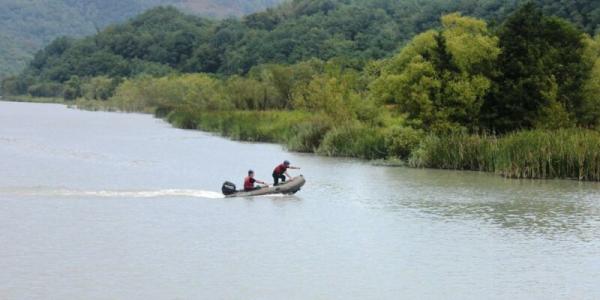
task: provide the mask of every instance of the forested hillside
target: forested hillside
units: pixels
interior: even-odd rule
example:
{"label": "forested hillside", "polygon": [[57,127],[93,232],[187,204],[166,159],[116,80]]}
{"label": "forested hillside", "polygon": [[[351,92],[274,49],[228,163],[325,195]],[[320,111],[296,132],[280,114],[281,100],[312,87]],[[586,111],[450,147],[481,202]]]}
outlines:
{"label": "forested hillside", "polygon": [[[388,56],[413,36],[425,30],[439,26],[439,18],[442,14],[455,11],[489,20],[492,25],[500,22],[523,1],[471,0],[448,1],[440,0],[415,1],[367,0],[296,0],[266,11],[250,15],[240,20],[213,21],[199,17],[189,17],[170,9],[160,9],[147,12],[123,25],[115,25],[93,37],[80,40],[59,40],[54,42],[65,46],[64,52],[52,53],[53,45],[39,53],[27,71],[28,76],[44,80],[65,81],[72,75],[84,76],[107,75],[129,76],[142,72],[141,64],[152,65],[152,72],[174,70],[185,72],[203,72],[229,74],[245,73],[254,66],[264,63],[293,63],[311,58],[328,59],[339,57],[360,64],[369,59],[378,59]],[[587,33],[593,34],[600,23],[600,6],[593,1],[559,1],[539,0],[542,11],[570,19]],[[79,7],[73,3],[70,8],[90,14],[106,16],[96,25],[102,27],[110,19],[125,17],[121,10],[100,12],[92,7],[87,6]],[[71,22],[67,28],[77,28],[68,35],[75,35],[94,29],[94,24],[88,24],[88,28],[75,26],[78,18],[65,18],[65,23]],[[131,7],[125,11],[134,11],[143,7],[140,3],[131,0]],[[106,58],[94,68],[84,67],[100,57]],[[51,37],[52,26],[43,26],[49,31],[41,36]],[[7,47],[7,51],[18,52],[19,47]],[[269,5],[273,2],[259,2],[255,5]],[[157,0],[143,5],[156,4],[165,0]],[[20,63],[29,57],[21,54]],[[184,5],[191,5],[192,1],[186,1]],[[123,6],[125,2],[110,7]]]}
{"label": "forested hillside", "polygon": [[281,2],[281,0],[118,0],[95,0],[91,1],[69,0],[0,0],[0,78],[9,74],[17,74],[32,58],[34,53],[54,39],[60,36],[78,37],[95,33],[97,29],[102,29],[110,24],[124,21],[128,18],[136,15],[147,9],[159,5],[173,5],[188,12],[206,16],[222,17],[232,15],[238,16],[261,10]]}

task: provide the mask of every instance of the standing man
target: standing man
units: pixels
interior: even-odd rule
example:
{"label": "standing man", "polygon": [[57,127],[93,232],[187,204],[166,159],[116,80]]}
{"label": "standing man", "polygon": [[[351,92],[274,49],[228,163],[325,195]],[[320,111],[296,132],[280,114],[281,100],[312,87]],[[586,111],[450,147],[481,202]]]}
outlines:
{"label": "standing man", "polygon": [[262,188],[260,187],[255,187],[255,183],[263,184],[264,185],[268,185],[264,182],[259,180],[256,180],[254,177],[254,172],[253,170],[249,170],[248,172],[248,176],[245,178],[244,183],[244,191],[247,191],[245,192],[256,190]]}
{"label": "standing man", "polygon": [[286,177],[290,179],[292,179],[292,178],[287,172],[288,169],[300,169],[299,167],[295,167],[291,166],[289,161],[285,160],[284,162],[276,167],[273,172],[274,185],[278,185],[281,179],[282,183],[286,181]]}

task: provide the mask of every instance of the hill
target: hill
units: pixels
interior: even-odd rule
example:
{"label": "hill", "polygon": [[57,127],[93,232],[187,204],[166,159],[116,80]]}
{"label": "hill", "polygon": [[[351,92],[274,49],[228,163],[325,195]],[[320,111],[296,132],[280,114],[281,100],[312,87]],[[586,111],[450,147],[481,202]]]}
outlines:
{"label": "hill", "polygon": [[67,0],[39,0],[35,1],[5,0],[0,0],[0,78],[9,74],[15,74],[23,69],[32,58],[34,53],[54,39],[60,36],[80,37],[94,33],[110,24],[119,23],[148,9],[160,5],[172,5],[188,12],[204,16],[221,17],[232,15],[238,16],[261,10],[281,2],[281,0],[136,0],[93,0],[89,1]]}
{"label": "hill", "polygon": [[[256,65],[267,63],[294,63],[312,58],[327,60],[337,57],[358,65],[370,59],[379,59],[388,56],[418,33],[439,26],[439,17],[445,13],[458,11],[464,14],[482,18],[490,22],[492,28],[518,7],[522,1],[472,0],[447,1],[443,0],[415,1],[371,0],[295,0],[268,10],[248,15],[242,19],[229,19],[221,21],[186,15],[173,9],[161,8],[148,11],[123,24],[111,26],[97,35],[77,40],[57,40],[59,51],[56,44],[38,53],[24,74],[37,79],[64,82],[72,75],[85,76],[105,75],[126,77],[146,72],[163,74],[172,71],[229,74],[243,74]],[[560,1],[538,0],[540,8],[549,15],[557,15],[572,21],[583,30],[591,34],[597,31],[600,23],[600,5],[595,1]],[[110,15],[111,11],[97,13],[89,6],[76,7],[75,2],[70,8],[79,11],[86,10],[95,15]],[[208,8],[208,2],[183,1],[176,4],[190,6]],[[56,18],[63,17],[65,22],[73,25],[80,22],[77,18],[64,18],[68,13],[60,13]],[[72,35],[78,35],[81,31],[92,30],[94,24],[88,24],[89,29],[70,27]],[[139,2],[132,2],[130,11],[141,7]],[[115,18],[125,17],[120,10],[114,13]],[[268,5],[274,2],[256,2],[258,6]],[[22,63],[30,56],[21,54]],[[240,4],[239,1],[218,2],[223,5],[229,2]],[[13,47],[13,52],[18,52],[18,47]],[[247,4],[245,9],[255,8]],[[46,27],[48,32],[54,30],[50,27]]]}

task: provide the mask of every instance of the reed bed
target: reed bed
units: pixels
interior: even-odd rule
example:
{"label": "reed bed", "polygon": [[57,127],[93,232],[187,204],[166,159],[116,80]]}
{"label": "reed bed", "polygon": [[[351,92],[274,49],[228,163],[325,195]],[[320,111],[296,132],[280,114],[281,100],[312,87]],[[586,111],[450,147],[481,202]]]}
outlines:
{"label": "reed bed", "polygon": [[511,178],[567,178],[590,181],[600,181],[600,132],[582,129],[564,129],[553,131],[540,130],[519,132],[505,136],[501,140],[497,158],[496,169],[498,173]]}
{"label": "reed bed", "polygon": [[446,136],[439,136],[431,135],[426,137],[421,144],[412,154],[409,160],[409,165],[415,167],[422,167],[461,170],[494,171],[495,161],[498,150],[498,139],[492,136],[453,134]]}
{"label": "reed bed", "polygon": [[449,169],[484,171],[494,172],[510,178],[528,178],[535,179],[566,178],[584,181],[600,181],[600,133],[595,131],[580,129],[562,129],[560,130],[536,130],[513,133],[500,138],[482,135],[467,135],[429,136],[423,140],[419,148],[412,153],[409,163],[414,167],[423,167]]}
{"label": "reed bed", "polygon": [[283,111],[226,111],[204,112],[189,112],[173,111],[167,117],[168,121],[177,127],[188,129],[196,129],[213,132],[217,133],[235,140],[246,141],[254,141],[286,143],[294,133],[295,124],[299,123],[306,118],[306,114],[301,112]]}
{"label": "reed bed", "polygon": [[236,140],[247,141],[274,142],[286,145],[288,149],[293,151],[317,153],[329,156],[337,156],[356,157],[370,159],[382,159],[388,156],[386,149],[386,140],[382,129],[363,125],[359,123],[334,127],[331,120],[322,115],[298,111],[230,111],[196,112],[173,111],[167,115],[166,119],[176,127],[188,129],[198,129],[217,133]]}
{"label": "reed bed", "polygon": [[504,136],[455,134],[443,136],[430,135],[423,138],[418,147],[407,146],[403,151],[394,149],[407,140],[417,138],[418,134],[393,135],[393,131],[356,124],[335,127],[325,118],[301,112],[283,111],[242,111],[190,113],[174,111],[166,118],[177,127],[210,131],[238,140],[272,142],[283,143],[291,150],[303,152],[313,152],[330,156],[342,156],[377,159],[397,157],[400,152],[411,152],[408,162],[409,166],[418,167],[495,172],[506,177],[539,179],[566,178],[584,181],[600,181],[600,133],[596,131],[581,129],[541,130],[521,131]]}

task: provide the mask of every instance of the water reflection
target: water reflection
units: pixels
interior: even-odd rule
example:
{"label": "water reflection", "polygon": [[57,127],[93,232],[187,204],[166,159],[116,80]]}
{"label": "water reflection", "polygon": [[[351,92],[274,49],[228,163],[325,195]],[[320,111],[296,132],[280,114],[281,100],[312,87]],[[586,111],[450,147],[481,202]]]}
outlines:
{"label": "water reflection", "polygon": [[583,240],[600,237],[598,230],[600,223],[599,195],[600,183],[583,183],[565,180],[525,180],[503,179],[495,175],[472,172],[460,172],[435,170],[388,169],[387,174],[393,179],[395,188],[403,191],[403,194],[387,198],[383,207],[390,210],[405,209],[416,209],[424,213],[451,219],[469,219],[482,220],[507,229],[516,230],[526,234],[541,235],[547,238],[561,238],[561,235],[575,236]]}

